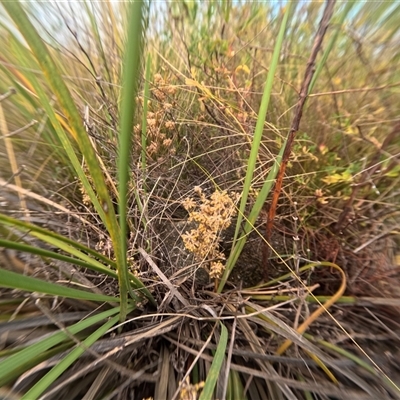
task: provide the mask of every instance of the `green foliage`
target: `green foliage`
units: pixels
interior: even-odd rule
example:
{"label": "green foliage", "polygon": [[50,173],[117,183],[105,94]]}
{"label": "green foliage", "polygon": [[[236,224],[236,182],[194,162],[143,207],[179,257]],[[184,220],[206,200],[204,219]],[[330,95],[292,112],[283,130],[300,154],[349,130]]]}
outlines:
{"label": "green foliage", "polygon": [[[47,338],[44,338],[36,344],[30,345],[2,361],[0,369],[1,383],[3,385],[10,380],[14,379],[20,375],[23,372],[26,365],[30,365],[40,354],[62,342],[69,338],[67,333],[63,331],[60,331]],[[75,335],[81,331],[88,328],[105,319],[114,315],[119,312],[119,308],[115,308],[99,314],[95,316],[89,317],[85,320],[71,326],[68,329],[70,335]]]}
{"label": "green foliage", "polygon": [[227,344],[228,338],[228,332],[226,327],[221,323],[221,334],[215,354],[202,392],[198,400],[204,400],[208,399],[213,398],[213,394],[218,378],[222,371],[222,368],[225,356],[225,352]]}

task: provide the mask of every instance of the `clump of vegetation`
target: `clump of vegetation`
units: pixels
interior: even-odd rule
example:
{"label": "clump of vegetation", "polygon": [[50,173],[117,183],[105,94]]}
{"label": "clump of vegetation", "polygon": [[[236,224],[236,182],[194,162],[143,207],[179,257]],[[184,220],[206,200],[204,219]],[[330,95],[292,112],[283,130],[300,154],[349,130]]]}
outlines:
{"label": "clump of vegetation", "polygon": [[225,268],[223,262],[225,258],[224,254],[218,250],[218,245],[219,241],[218,236],[221,232],[229,227],[236,211],[234,202],[226,192],[215,191],[208,200],[200,187],[196,187],[194,191],[200,198],[201,203],[196,211],[197,205],[193,198],[188,198],[184,200],[183,205],[189,214],[189,221],[197,223],[197,227],[182,235],[183,241],[185,246],[190,252],[194,253],[199,262],[208,260],[209,266],[209,274],[212,279],[217,279],[221,277]]}
{"label": "clump of vegetation", "polygon": [[[398,90],[400,85],[399,8],[395,2],[284,2],[283,6],[253,2],[203,1],[160,3],[135,2],[31,3],[2,1],[0,11],[2,50],[0,66],[0,397],[30,399],[255,399],[400,398],[397,366],[400,327],[397,322],[400,308],[399,275],[399,133]],[[206,267],[215,285],[198,285],[194,269]]]}

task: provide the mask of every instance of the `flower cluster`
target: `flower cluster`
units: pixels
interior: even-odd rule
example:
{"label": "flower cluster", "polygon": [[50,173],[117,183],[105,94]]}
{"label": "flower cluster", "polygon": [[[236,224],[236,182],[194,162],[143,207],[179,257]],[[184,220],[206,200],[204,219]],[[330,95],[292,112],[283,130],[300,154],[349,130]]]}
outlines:
{"label": "flower cluster", "polygon": [[153,93],[158,100],[163,102],[165,101],[167,96],[175,94],[176,90],[176,87],[172,85],[169,85],[159,73],[154,74],[154,84],[155,88],[153,91]]}
{"label": "flower cluster", "polygon": [[[147,114],[147,129],[146,133],[147,139],[147,144],[146,149],[148,156],[155,160],[160,161],[162,157],[167,157],[175,154],[175,148],[172,138],[176,129],[176,123],[173,117],[174,104],[167,102],[176,92],[176,87],[167,83],[161,75],[158,73],[154,76],[152,93],[154,100],[148,100],[148,104],[149,110]],[[140,137],[141,129],[141,125],[137,124],[134,128],[135,133]],[[138,101],[143,102],[144,98],[138,98]]]}
{"label": "flower cluster", "polygon": [[204,387],[205,383],[206,382],[202,382],[196,384],[192,384],[190,383],[190,379],[188,376],[184,381],[180,383],[180,385],[179,400],[194,400],[199,398],[199,394]]}
{"label": "flower cluster", "polygon": [[236,212],[235,202],[238,200],[234,193],[230,197],[226,191],[215,191],[208,200],[200,187],[195,187],[195,192],[201,200],[196,202],[193,198],[186,198],[182,204],[189,213],[189,221],[198,223],[197,228],[183,234],[182,238],[186,248],[195,255],[199,262],[204,262],[209,269],[210,277],[217,279],[221,277],[225,267],[223,263],[225,256],[218,249],[219,236],[220,232],[230,226],[232,218]]}

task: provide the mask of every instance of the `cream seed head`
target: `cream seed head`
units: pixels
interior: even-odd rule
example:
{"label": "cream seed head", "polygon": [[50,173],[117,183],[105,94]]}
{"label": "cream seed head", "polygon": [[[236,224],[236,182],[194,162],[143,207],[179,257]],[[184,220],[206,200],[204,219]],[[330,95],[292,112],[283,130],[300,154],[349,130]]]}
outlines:
{"label": "cream seed head", "polygon": [[209,270],[210,277],[214,279],[219,279],[222,275],[225,267],[222,261],[226,260],[224,254],[218,250],[218,239],[220,232],[230,226],[232,217],[236,214],[236,208],[235,203],[238,199],[237,195],[233,193],[229,195],[226,191],[215,191],[208,200],[200,187],[196,186],[194,190],[200,200],[196,202],[191,196],[182,201],[182,204],[189,213],[189,221],[197,223],[197,228],[183,234],[182,238],[186,248],[193,253],[198,261],[204,263]]}

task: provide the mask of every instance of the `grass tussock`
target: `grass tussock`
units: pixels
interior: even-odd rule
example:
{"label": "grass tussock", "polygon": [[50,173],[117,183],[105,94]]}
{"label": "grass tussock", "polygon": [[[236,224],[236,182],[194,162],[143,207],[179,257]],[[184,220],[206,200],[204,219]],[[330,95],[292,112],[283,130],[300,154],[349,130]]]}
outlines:
{"label": "grass tussock", "polygon": [[0,9],[0,154],[0,397],[15,399],[308,399],[400,399],[398,349],[400,345],[399,238],[400,122],[397,104],[400,84],[398,5],[394,2],[286,2],[282,6],[249,2],[140,2],[26,3],[1,1]]}

